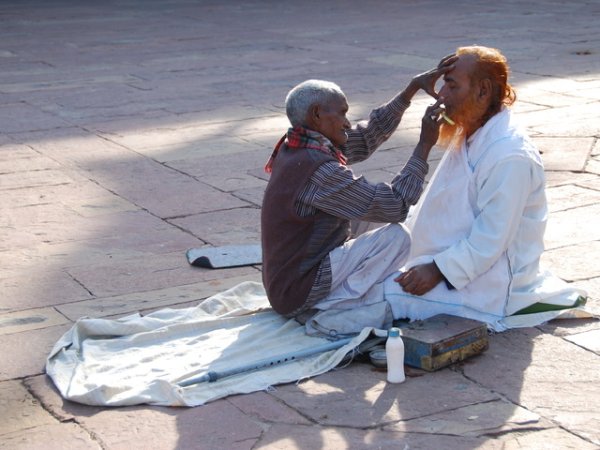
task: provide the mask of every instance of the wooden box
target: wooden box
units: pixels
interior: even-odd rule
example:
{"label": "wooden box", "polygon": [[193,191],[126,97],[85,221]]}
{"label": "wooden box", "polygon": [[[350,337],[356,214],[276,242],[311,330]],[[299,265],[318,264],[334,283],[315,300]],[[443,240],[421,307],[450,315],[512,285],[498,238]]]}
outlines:
{"label": "wooden box", "polygon": [[400,328],[405,350],[405,364],[428,371],[434,371],[481,353],[488,348],[488,335],[486,323],[450,315],[440,314],[425,320],[409,322],[405,321],[398,321],[393,325]]}

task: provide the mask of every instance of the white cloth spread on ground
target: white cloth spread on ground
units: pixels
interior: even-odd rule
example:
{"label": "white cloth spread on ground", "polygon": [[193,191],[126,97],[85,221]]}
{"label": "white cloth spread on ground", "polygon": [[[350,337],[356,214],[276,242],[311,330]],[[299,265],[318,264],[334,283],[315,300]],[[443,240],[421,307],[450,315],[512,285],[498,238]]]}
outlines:
{"label": "white cloth spread on ground", "polygon": [[486,322],[490,328],[500,331],[517,326],[533,326],[559,316],[585,314],[584,310],[556,311],[514,316],[516,312],[537,303],[569,307],[575,305],[578,298],[586,293],[539,269],[539,259],[544,249],[543,238],[547,216],[544,171],[539,153],[526,136],[516,125],[509,109],[503,109],[459,147],[447,151],[420,201],[411,212],[406,224],[411,230],[411,253],[404,269],[434,261],[455,289],[451,290],[443,282],[421,297],[408,294],[393,280],[398,274],[390,276],[385,282],[385,298],[390,302],[395,318],[423,319],[441,313],[457,315]]}
{"label": "white cloth spread on ground", "polygon": [[205,382],[181,388],[177,383],[189,378],[212,371],[220,372],[271,357],[296,354],[332,342],[326,339],[306,335],[305,328],[294,320],[287,320],[271,310],[262,284],[247,282],[205,300],[196,307],[183,309],[165,309],[143,316],[137,314],[115,320],[105,319],[82,318],[56,343],[47,360],[46,370],[65,399],[92,405],[118,406],[141,404],[172,406],[197,406],[228,395],[258,391],[280,383],[292,382],[323,373],[337,366],[346,354],[368,337],[372,330],[367,328],[343,347],[259,370],[230,376],[213,382]]}

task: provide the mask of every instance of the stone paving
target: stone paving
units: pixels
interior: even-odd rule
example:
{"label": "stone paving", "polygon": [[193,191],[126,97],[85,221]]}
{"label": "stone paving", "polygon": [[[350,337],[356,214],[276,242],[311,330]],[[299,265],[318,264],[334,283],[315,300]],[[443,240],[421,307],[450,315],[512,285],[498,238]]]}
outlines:
{"label": "stone paving", "polygon": [[[410,77],[428,68],[458,46],[477,43],[500,48],[510,60],[520,101],[514,107],[544,154],[550,211],[543,264],[561,277],[590,291],[590,309],[600,311],[600,4],[596,1],[531,0],[527,2],[409,1],[251,1],[128,0],[111,2],[6,0],[0,6],[0,449],[319,449],[323,448],[486,449],[588,449],[600,447],[600,323],[596,321],[564,321],[490,336],[490,348],[483,355],[435,373],[411,372],[403,385],[386,385],[384,373],[360,362],[297,384],[277,386],[273,391],[230,397],[201,407],[185,409],[150,407],[100,408],[63,401],[44,374],[45,358],[55,342],[80,316],[113,317],[167,307],[186,307],[244,280],[260,280],[260,266],[221,270],[192,269],[184,256],[187,248],[254,242],[259,239],[259,212],[266,178],[261,169],[273,145],[287,127],[283,109],[284,96],[292,86],[307,78],[327,78],[340,84],[349,97],[351,120],[359,120],[406,85]],[[422,94],[415,99],[397,133],[357,171],[376,181],[388,181],[402,165],[419,137],[420,118],[430,100]],[[442,153],[436,150],[431,158],[432,171]]]}

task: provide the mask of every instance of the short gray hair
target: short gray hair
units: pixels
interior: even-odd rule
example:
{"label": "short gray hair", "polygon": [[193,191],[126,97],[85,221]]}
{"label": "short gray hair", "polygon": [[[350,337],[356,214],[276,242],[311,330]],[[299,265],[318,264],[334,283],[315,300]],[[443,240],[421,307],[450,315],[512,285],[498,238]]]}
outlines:
{"label": "short gray hair", "polygon": [[285,101],[286,113],[291,124],[294,127],[303,125],[305,120],[306,115],[310,107],[315,104],[324,105],[334,98],[340,96],[345,98],[344,93],[338,85],[332,82],[321,80],[311,79],[303,82],[294,87],[287,95]]}

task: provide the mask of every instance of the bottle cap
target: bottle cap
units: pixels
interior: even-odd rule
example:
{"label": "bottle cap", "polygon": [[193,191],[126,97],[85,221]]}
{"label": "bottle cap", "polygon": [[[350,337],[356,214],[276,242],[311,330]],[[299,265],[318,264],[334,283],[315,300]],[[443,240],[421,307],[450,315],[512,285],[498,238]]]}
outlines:
{"label": "bottle cap", "polygon": [[388,337],[399,337],[400,335],[400,329],[398,328],[390,328],[388,332]]}

